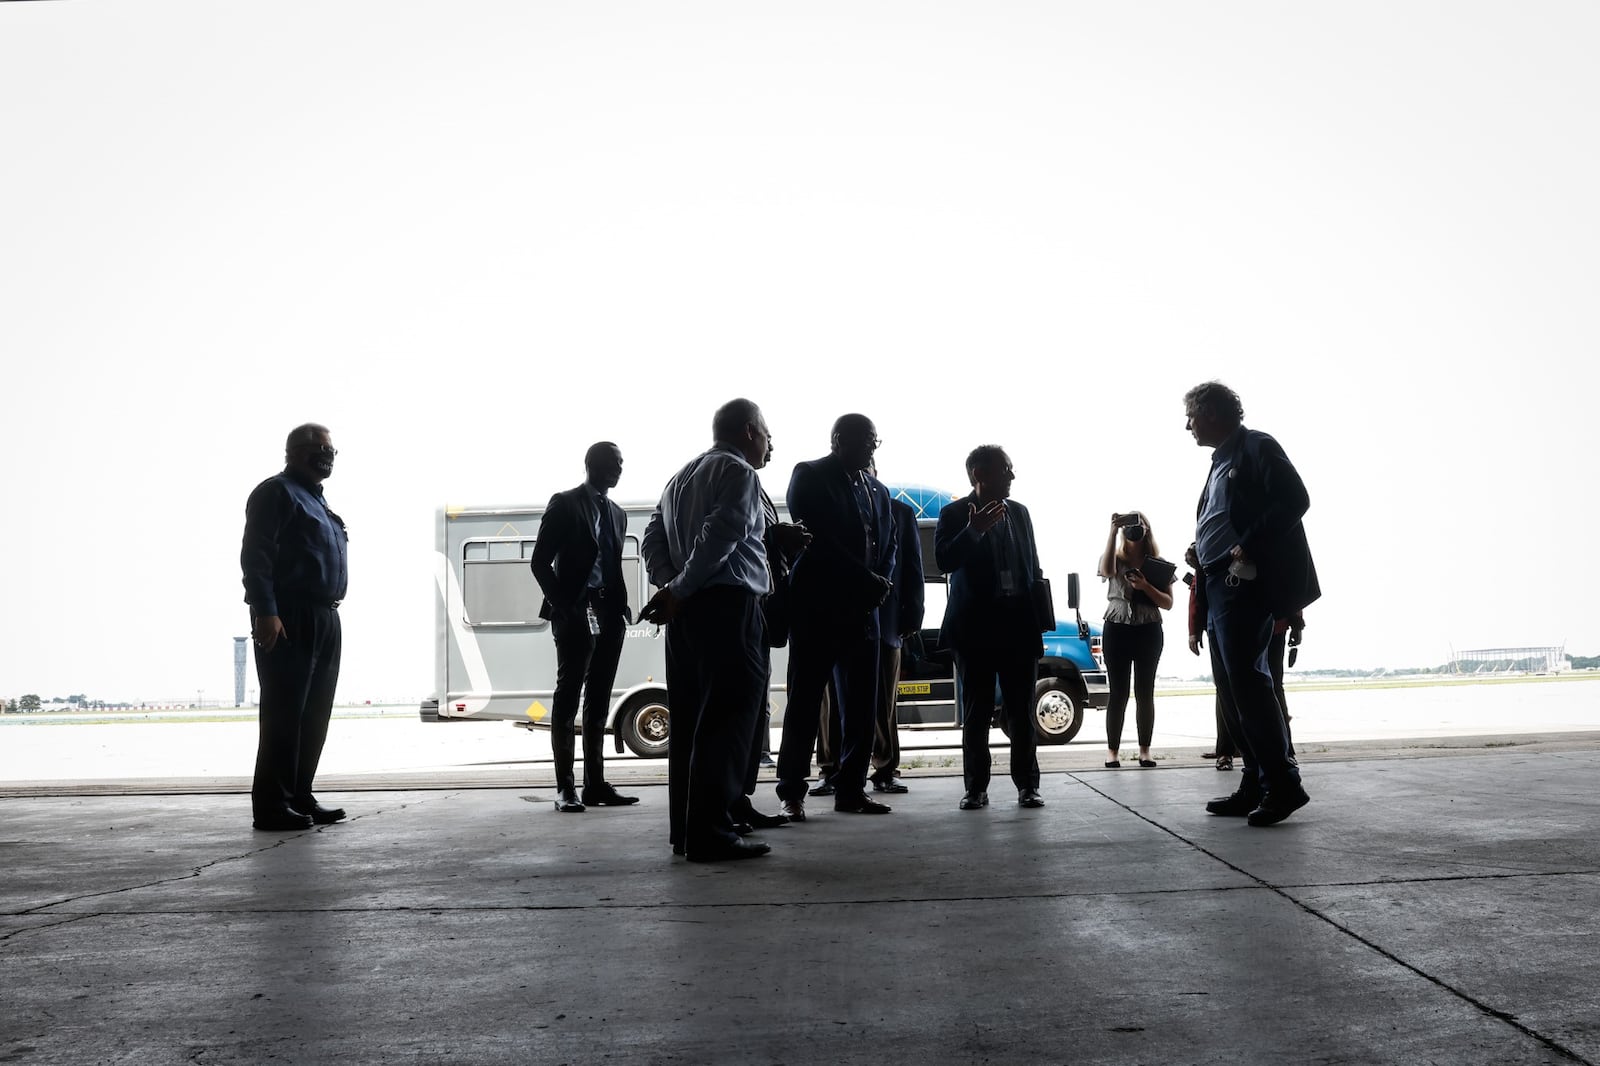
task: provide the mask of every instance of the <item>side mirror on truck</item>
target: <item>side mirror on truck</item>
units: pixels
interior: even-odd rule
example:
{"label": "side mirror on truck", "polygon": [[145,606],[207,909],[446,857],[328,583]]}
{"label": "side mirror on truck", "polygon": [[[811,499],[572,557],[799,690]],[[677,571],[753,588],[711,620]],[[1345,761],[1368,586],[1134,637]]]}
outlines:
{"label": "side mirror on truck", "polygon": [[1067,581],[1067,594],[1069,607],[1074,611],[1078,632],[1079,639],[1088,642],[1091,636],[1089,626],[1082,618],[1079,612],[1080,602],[1080,592],[1079,575],[1075,573],[1069,573]]}

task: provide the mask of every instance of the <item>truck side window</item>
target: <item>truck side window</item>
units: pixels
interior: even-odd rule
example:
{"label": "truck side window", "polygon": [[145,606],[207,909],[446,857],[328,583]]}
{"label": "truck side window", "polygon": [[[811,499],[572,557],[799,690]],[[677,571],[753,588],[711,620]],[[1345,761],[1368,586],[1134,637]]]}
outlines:
{"label": "truck side window", "polygon": [[468,541],[463,544],[462,597],[466,621],[473,625],[544,625],[538,617],[540,591],[527,566],[534,546],[533,538],[496,538]]}

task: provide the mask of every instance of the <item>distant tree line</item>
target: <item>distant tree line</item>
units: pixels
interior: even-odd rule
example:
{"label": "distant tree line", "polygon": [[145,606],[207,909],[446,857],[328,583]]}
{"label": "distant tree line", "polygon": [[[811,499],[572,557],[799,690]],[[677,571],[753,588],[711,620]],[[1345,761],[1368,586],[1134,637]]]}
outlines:
{"label": "distant tree line", "polygon": [[[1448,663],[1431,667],[1361,669],[1332,669],[1296,670],[1295,675],[1303,678],[1362,679],[1385,675],[1454,675],[1462,672],[1456,665]],[[1487,660],[1474,665],[1474,672],[1495,673],[1539,672],[1547,665],[1543,656],[1518,659]],[[1569,654],[1565,656],[1571,670],[1600,669],[1600,656],[1575,656]],[[1201,675],[1200,681],[1210,683],[1214,680],[1210,674]]]}
{"label": "distant tree line", "polygon": [[64,703],[82,710],[104,710],[109,705],[103,700],[92,700],[82,694],[76,694],[63,698],[57,697],[45,702],[38,694],[30,693],[11,699],[0,698],[0,713],[26,713],[40,711],[46,702],[55,703]]}

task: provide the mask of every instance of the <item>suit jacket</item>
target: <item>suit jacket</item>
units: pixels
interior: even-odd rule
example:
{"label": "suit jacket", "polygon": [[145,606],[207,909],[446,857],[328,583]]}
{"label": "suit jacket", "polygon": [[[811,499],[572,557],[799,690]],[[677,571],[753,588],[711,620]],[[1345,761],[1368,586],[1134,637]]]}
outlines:
{"label": "suit jacket", "polygon": [[895,535],[887,488],[875,479],[866,477],[872,491],[871,534],[877,546],[876,560],[870,560],[863,522],[849,470],[832,454],[820,459],[796,464],[788,490],[787,500],[792,520],[803,523],[813,535],[810,545],[797,557],[790,575],[792,623],[797,630],[803,626],[855,625],[865,621],[869,638],[878,636],[878,614],[874,599],[882,589],[872,575],[892,580],[895,555]]}
{"label": "suit jacket", "polygon": [[[1229,518],[1249,559],[1257,565],[1257,578],[1275,618],[1287,618],[1320,597],[1320,588],[1301,518],[1309,507],[1309,496],[1301,479],[1277,440],[1263,432],[1245,429],[1228,479]],[[1197,519],[1206,504],[1203,491],[1197,509]]]}
{"label": "suit jacket", "polygon": [[900,499],[891,499],[890,504],[895,529],[896,547],[892,579],[895,586],[880,610],[881,641],[893,647],[901,647],[903,634],[920,630],[923,621],[925,592],[922,549],[915,509]]}
{"label": "suit jacket", "polygon": [[[540,524],[530,565],[532,572],[545,597],[538,616],[548,621],[559,611],[569,611],[582,605],[600,548],[594,525],[591,493],[584,484],[552,495]],[[621,568],[621,550],[626,528],[626,517],[621,507],[608,498],[602,498],[605,513],[600,517],[613,523],[615,551],[612,558],[603,562],[602,571],[608,602],[616,602],[619,614],[626,603],[626,591]]]}
{"label": "suit jacket", "polygon": [[[1031,592],[1033,583],[1042,579],[1031,518],[1026,508],[1015,500],[1007,500],[1008,518],[981,537],[968,526],[970,508],[978,503],[975,492],[946,505],[940,512],[935,531],[936,564],[948,577],[948,595],[939,643],[960,653],[978,650],[990,651],[1013,646],[1030,648],[1036,657],[1043,655],[1043,641],[1032,609]],[[989,538],[1004,534],[1009,523],[1019,552],[1016,594],[1001,602],[998,594],[999,576]]]}

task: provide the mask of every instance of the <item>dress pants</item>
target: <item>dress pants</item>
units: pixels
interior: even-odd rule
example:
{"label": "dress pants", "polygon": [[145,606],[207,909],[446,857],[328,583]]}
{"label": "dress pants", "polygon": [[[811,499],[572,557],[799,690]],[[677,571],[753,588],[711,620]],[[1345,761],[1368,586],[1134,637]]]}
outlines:
{"label": "dress pants", "polygon": [[879,651],[879,683],[871,761],[871,777],[873,781],[885,784],[893,782],[900,763],[900,750],[898,740],[898,686],[902,649],[882,641]]}
{"label": "dress pants", "polygon": [[758,786],[761,758],[769,743],[770,725],[770,700],[771,648],[764,641],[761,650],[763,677],[763,694],[748,754],[745,762],[741,796],[735,800],[732,810],[736,821],[748,820],[743,817],[754,811],[750,798]]}
{"label": "dress pants", "polygon": [[1283,716],[1286,737],[1289,741],[1289,752],[1292,757],[1295,753],[1292,742],[1291,716],[1288,711],[1284,682],[1287,648],[1288,633],[1286,629],[1277,629],[1275,624],[1275,631],[1269,649],[1269,665],[1273,681],[1274,693]]}
{"label": "dress pants", "polygon": [[778,762],[777,797],[783,801],[804,802],[812,755],[816,746],[822,698],[831,677],[839,709],[840,746],[834,778],[836,801],[864,795],[872,742],[876,701],[878,641],[859,630],[843,635],[850,627],[809,620],[803,625],[797,620],[791,632],[789,689]]}
{"label": "dress pants", "polygon": [[1000,649],[982,646],[955,651],[958,692],[962,710],[964,788],[969,792],[986,792],[991,779],[991,755],[989,743],[997,681],[1010,736],[1010,776],[1017,789],[1037,789],[1040,783],[1033,699],[1038,659],[1025,644],[1020,652],[1011,647]]}
{"label": "dress pants", "polygon": [[832,694],[832,677],[824,690],[818,718],[818,732],[816,748],[816,760],[819,779],[827,782],[837,773],[842,734],[838,700]]}
{"label": "dress pants", "polygon": [[1244,760],[1242,790],[1254,797],[1278,789],[1295,795],[1301,788],[1299,768],[1292,756],[1282,711],[1275,696],[1268,658],[1274,619],[1256,582],[1243,581],[1231,586],[1224,572],[1205,576],[1213,672],[1227,722],[1228,729]]}
{"label": "dress pants", "polygon": [[575,789],[575,725],[582,691],[584,788],[598,788],[604,784],[604,744],[606,723],[626,625],[621,614],[595,608],[601,633],[591,634],[586,611],[582,605],[574,610],[556,613],[551,625],[557,653],[557,673],[552,705],[551,738],[557,789],[563,792]]}
{"label": "dress pants", "polygon": [[327,735],[340,664],[342,632],[338,610],[331,606],[279,606],[285,633],[269,654],[257,646],[254,657],[260,690],[259,739],[251,797],[254,817],[271,817],[288,807],[307,815],[314,803],[313,782]]}
{"label": "dress pants", "polygon": [[735,586],[719,585],[704,588],[689,597],[666,628],[666,677],[672,721],[668,750],[670,842],[690,852],[736,842],[730,812],[741,796],[757,720],[766,695],[769,661],[758,595]]}

